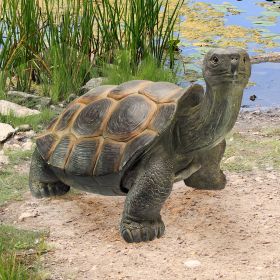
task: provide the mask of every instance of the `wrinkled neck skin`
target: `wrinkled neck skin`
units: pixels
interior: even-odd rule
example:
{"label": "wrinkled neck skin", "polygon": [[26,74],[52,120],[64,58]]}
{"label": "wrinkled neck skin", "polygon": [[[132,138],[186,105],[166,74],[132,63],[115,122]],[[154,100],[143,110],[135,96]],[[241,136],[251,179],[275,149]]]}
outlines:
{"label": "wrinkled neck skin", "polygon": [[177,154],[184,154],[213,147],[223,140],[228,132],[231,130],[235,123],[240,109],[244,87],[241,83],[233,82],[218,83],[211,86],[207,83],[205,94],[200,104],[195,107],[191,108],[183,115],[179,116],[176,130],[177,136]]}

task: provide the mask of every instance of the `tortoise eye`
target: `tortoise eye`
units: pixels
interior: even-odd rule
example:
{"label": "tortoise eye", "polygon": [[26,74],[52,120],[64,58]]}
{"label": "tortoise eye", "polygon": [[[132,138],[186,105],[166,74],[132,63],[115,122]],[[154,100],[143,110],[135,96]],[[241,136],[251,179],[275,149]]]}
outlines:
{"label": "tortoise eye", "polygon": [[218,64],[219,60],[220,59],[216,56],[214,56],[211,58],[211,62],[214,64]]}

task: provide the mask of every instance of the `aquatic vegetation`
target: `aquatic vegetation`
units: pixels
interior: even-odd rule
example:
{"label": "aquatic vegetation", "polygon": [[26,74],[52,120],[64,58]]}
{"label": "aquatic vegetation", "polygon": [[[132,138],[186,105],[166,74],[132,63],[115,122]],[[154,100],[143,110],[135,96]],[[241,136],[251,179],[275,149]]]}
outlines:
{"label": "aquatic vegetation", "polygon": [[[196,1],[185,1],[180,11],[181,14],[180,19],[180,41],[179,46],[183,51],[181,57],[185,65],[184,67],[185,79],[189,81],[200,80],[202,75],[199,63],[202,59],[204,54],[211,48],[216,47],[222,47],[235,46],[247,49],[250,53],[255,52],[266,52],[280,46],[280,35],[270,31],[264,24],[268,21],[270,26],[275,24],[277,19],[280,18],[280,10],[278,6],[274,6],[273,14],[267,13],[264,10],[260,18],[256,17],[247,18],[247,11],[239,9],[237,6],[228,2],[223,2],[220,4],[215,4],[207,0],[202,2]],[[249,23],[247,27],[235,24],[231,24],[227,19],[236,17],[244,19]],[[266,3],[265,7],[271,8],[271,4]],[[264,25],[256,24],[257,20]]]}
{"label": "aquatic vegetation", "polygon": [[[263,48],[272,48],[278,46],[278,43],[268,38],[262,36],[262,32],[255,28],[248,28],[237,25],[226,25],[226,21],[225,17],[228,13],[233,14],[237,14],[241,12],[230,3],[225,3],[221,5],[216,5],[209,3],[198,2],[191,4],[188,3],[182,6],[181,12],[185,19],[180,23],[181,37],[187,39],[186,46],[213,47],[219,46],[220,47],[235,46],[242,47],[247,49],[249,43],[259,44]],[[272,20],[275,20],[274,16]]]}

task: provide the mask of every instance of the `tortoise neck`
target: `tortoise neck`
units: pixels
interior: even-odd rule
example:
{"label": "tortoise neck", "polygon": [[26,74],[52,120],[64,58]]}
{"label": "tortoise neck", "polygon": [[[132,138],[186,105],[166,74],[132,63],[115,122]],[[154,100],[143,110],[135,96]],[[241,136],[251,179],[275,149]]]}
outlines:
{"label": "tortoise neck", "polygon": [[234,83],[225,83],[220,85],[211,87],[207,84],[206,91],[206,96],[208,96],[205,103],[204,108],[209,110],[209,115],[204,118],[204,129],[208,133],[210,138],[215,142],[220,142],[225,136],[233,127],[237,119],[241,104],[243,93],[243,88],[240,84]]}
{"label": "tortoise neck", "polygon": [[220,142],[232,128],[237,118],[242,100],[243,87],[235,83],[227,83],[221,84],[212,87],[208,84],[206,84],[206,89],[204,97],[201,103],[197,106],[191,109],[186,115],[181,117],[178,122],[177,133],[180,138],[178,148],[181,152],[189,152],[206,148],[211,148]]}

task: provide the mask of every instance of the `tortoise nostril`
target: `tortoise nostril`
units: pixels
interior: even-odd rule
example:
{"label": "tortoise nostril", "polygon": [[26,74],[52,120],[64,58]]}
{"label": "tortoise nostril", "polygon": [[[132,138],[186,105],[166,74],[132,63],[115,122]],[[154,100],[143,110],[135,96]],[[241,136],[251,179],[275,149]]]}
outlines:
{"label": "tortoise nostril", "polygon": [[235,75],[237,74],[238,67],[239,63],[239,57],[233,56],[231,58],[231,73]]}
{"label": "tortoise nostril", "polygon": [[238,63],[231,63],[231,70],[232,74],[236,74],[237,73]]}

